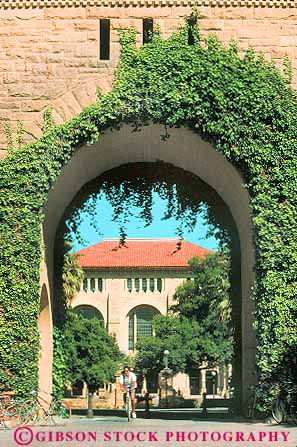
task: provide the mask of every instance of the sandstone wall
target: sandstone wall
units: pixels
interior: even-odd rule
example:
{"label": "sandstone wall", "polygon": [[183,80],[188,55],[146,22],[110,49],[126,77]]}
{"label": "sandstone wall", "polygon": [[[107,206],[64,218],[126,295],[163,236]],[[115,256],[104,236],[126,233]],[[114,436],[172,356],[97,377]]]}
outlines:
{"label": "sandstone wall", "polygon": [[[123,2],[111,3],[112,0],[99,2],[95,0],[62,1],[12,0],[0,0],[0,149],[6,148],[6,139],[2,124],[9,119],[14,129],[18,120],[23,120],[26,131],[25,137],[27,141],[41,135],[42,119],[42,112],[49,103],[54,107],[54,119],[57,124],[66,121],[96,99],[96,89],[99,85],[105,92],[111,87],[114,69],[118,60],[119,52],[117,28],[133,26],[137,29],[138,46],[142,44],[142,18],[151,17],[160,25],[163,34],[166,38],[175,30],[191,10],[186,1],[166,0]],[[292,60],[295,73],[293,87],[297,87],[297,10],[294,2],[289,1],[205,0],[197,3],[208,6],[200,6],[201,17],[199,21],[203,37],[209,33],[216,33],[224,42],[236,37],[242,50],[251,46],[257,51],[263,51],[268,59],[273,58],[280,64],[287,53]],[[111,61],[99,61],[99,18],[111,18]],[[5,155],[5,151],[0,151],[0,158]]]}
{"label": "sandstone wall", "polygon": [[[73,308],[83,305],[89,305],[99,310],[102,315],[105,324],[108,324],[108,330],[115,335],[121,351],[126,353],[130,353],[128,345],[128,335],[129,315],[132,310],[141,305],[150,306],[163,315],[167,314],[167,304],[172,306],[172,302],[173,295],[177,287],[189,276],[189,272],[183,269],[174,271],[161,269],[159,270],[127,270],[121,269],[120,271],[106,272],[106,270],[87,270],[84,277],[88,279],[88,290],[84,291],[82,286],[80,291],[73,299],[71,304]],[[103,288],[102,292],[97,290],[97,283],[94,291],[90,291],[90,278],[103,278]],[[152,292],[149,287],[149,278],[155,278],[155,290]],[[147,278],[147,292],[142,291],[142,278]],[[157,291],[157,278],[162,278],[162,292]],[[134,278],[140,278],[140,290],[136,292]],[[132,289],[130,293],[127,288],[127,278],[132,278]]]}

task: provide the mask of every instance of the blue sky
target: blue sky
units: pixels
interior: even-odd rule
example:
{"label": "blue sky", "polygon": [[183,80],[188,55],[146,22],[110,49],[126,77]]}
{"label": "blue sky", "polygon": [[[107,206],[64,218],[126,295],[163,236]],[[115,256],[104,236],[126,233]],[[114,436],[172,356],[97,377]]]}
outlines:
{"label": "blue sky", "polygon": [[[72,237],[74,242],[73,251],[79,250],[87,246],[92,245],[107,238],[115,238],[119,236],[118,224],[112,221],[112,208],[110,204],[105,198],[97,199],[97,223],[102,234],[99,235],[97,231],[91,225],[92,218],[86,213],[82,214],[82,223],[79,228],[79,232],[83,236],[84,242],[83,244],[78,241],[73,233]],[[176,237],[175,231],[178,224],[175,219],[166,220],[162,220],[166,207],[166,202],[160,198],[157,194],[154,194],[154,204],[152,209],[153,221],[151,225],[145,228],[142,221],[133,216],[126,228],[128,238],[167,238]],[[207,224],[199,214],[196,226],[193,232],[189,232],[186,228],[184,232],[184,239],[209,249],[217,250],[218,246],[218,241],[213,237],[205,239],[208,228]],[[135,213],[137,216],[137,208]]]}

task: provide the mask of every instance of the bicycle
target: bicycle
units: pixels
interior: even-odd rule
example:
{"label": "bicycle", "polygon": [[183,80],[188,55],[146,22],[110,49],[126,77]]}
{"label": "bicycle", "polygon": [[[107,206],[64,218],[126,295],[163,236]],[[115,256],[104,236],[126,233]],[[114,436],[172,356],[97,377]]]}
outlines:
{"label": "bicycle", "polygon": [[8,428],[6,424],[8,418],[6,414],[6,406],[7,396],[6,396],[2,394],[0,396],[0,427],[6,429]]}
{"label": "bicycle", "polygon": [[126,412],[128,420],[128,422],[130,421],[132,414],[132,409],[131,394],[131,390],[130,387],[127,391],[125,406],[126,404]]}
{"label": "bicycle", "polygon": [[290,420],[297,425],[297,408],[296,389],[295,392],[290,393],[280,392],[279,394],[273,402],[271,406],[271,414],[273,418],[276,423],[281,424],[282,422],[286,422]]}
{"label": "bicycle", "polygon": [[12,399],[12,396],[16,393],[12,392],[3,392],[0,396],[0,426],[6,429],[14,429],[24,424],[26,420],[26,415],[25,406],[19,402],[21,401]]}
{"label": "bicycle", "polygon": [[127,387],[127,389],[125,401],[125,406],[126,414],[128,419],[128,423],[131,419],[132,415],[132,406],[131,395],[131,391],[132,391],[130,387]]}
{"label": "bicycle", "polygon": [[44,398],[36,391],[29,393],[33,395],[32,399],[26,401],[25,404],[28,408],[26,416],[26,423],[31,422],[35,424],[41,422],[39,421],[43,421],[47,424],[50,421],[52,425],[57,425],[59,421],[58,420],[60,414],[59,412],[60,404],[58,401],[54,400],[52,394],[50,402],[49,402]]}

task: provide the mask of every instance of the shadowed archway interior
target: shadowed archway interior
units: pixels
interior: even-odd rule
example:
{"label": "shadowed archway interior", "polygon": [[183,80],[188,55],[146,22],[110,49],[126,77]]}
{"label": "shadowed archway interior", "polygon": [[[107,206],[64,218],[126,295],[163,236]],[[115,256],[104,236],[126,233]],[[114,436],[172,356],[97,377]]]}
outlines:
{"label": "shadowed archway interior", "polygon": [[[253,318],[252,314],[253,306],[250,297],[253,280],[253,259],[251,223],[248,192],[244,189],[242,179],[235,168],[209,144],[191,131],[183,128],[171,130],[169,139],[163,142],[160,136],[163,129],[158,125],[151,125],[143,128],[141,132],[135,132],[127,125],[117,132],[107,132],[100,141],[100,145],[96,144],[88,148],[79,150],[67,165],[50,193],[46,207],[46,218],[44,224],[44,237],[47,249],[46,254],[46,267],[51,288],[51,298],[53,302],[54,258],[55,237],[60,224],[65,217],[65,211],[86,198],[90,191],[99,181],[112,173],[119,177],[124,165],[131,165],[135,163],[160,173],[160,166],[165,169],[161,175],[175,169],[183,170],[196,180],[196,194],[211,204],[223,221],[228,222],[232,242],[231,246],[232,266],[231,278],[233,302],[233,318],[237,340],[235,352],[236,362],[235,377],[239,399],[244,398],[245,390],[255,380],[253,376],[255,357],[255,339],[252,324]],[[245,383],[244,389],[240,388]]]}

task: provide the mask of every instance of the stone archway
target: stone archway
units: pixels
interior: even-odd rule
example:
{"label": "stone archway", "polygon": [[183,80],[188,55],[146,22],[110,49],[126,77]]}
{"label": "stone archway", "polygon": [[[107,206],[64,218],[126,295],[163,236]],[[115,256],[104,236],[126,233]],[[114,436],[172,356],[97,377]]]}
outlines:
{"label": "stone archway", "polygon": [[38,367],[39,369],[39,374],[38,387],[41,393],[50,393],[52,389],[52,363],[53,359],[52,338],[52,318],[51,307],[49,299],[48,290],[46,284],[43,284],[41,289],[40,308],[38,324],[40,339],[40,354]]}
{"label": "stone archway", "polygon": [[129,126],[123,126],[119,132],[106,132],[99,142],[88,148],[84,147],[80,148],[65,167],[48,196],[48,200],[45,209],[45,219],[43,229],[43,236],[47,250],[45,254],[45,263],[47,268],[51,299],[53,295],[53,284],[54,242],[57,229],[66,208],[75,196],[85,184],[106,171],[127,163],[162,161],[191,172],[213,188],[225,203],[231,212],[238,231],[241,255],[241,269],[242,313],[241,317],[242,339],[242,349],[241,383],[245,385],[241,393],[244,400],[246,390],[250,384],[254,383],[256,341],[252,325],[253,321],[253,306],[251,298],[251,288],[253,284],[253,272],[254,258],[252,236],[252,226],[250,212],[248,191],[243,187],[243,181],[237,169],[211,146],[193,132],[184,128],[170,129],[170,138],[165,141],[161,140],[160,135],[164,131],[160,125],[151,125],[143,128],[141,132],[133,132]]}

